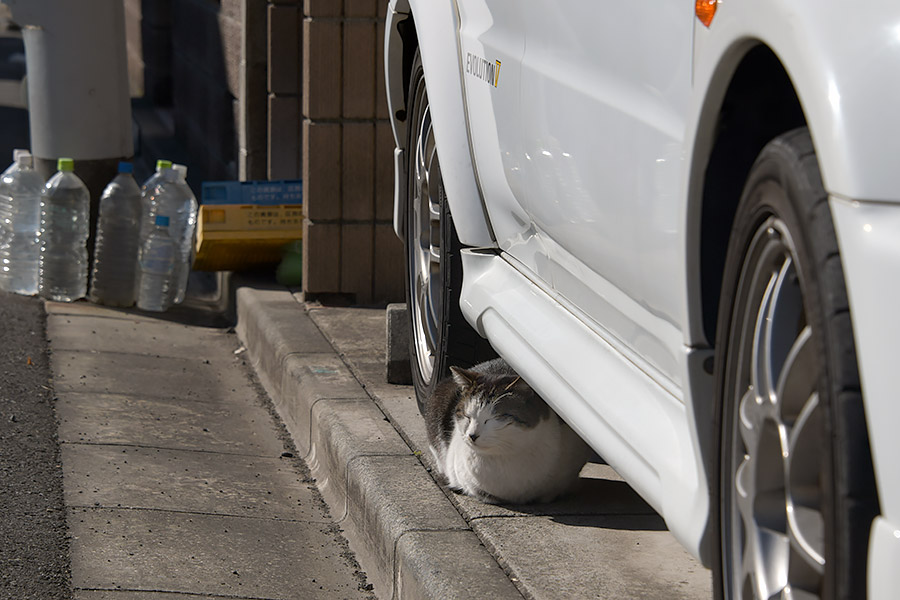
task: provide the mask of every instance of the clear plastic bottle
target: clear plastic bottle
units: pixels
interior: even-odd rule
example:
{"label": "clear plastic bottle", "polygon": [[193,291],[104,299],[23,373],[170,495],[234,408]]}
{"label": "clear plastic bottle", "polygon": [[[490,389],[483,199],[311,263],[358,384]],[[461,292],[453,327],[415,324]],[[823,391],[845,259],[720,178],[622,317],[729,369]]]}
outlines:
{"label": "clear plastic bottle", "polygon": [[[151,202],[150,197],[153,193],[157,185],[162,181],[165,171],[171,169],[172,165],[171,161],[164,159],[158,159],[156,163],[156,170],[141,186],[141,201],[142,211],[139,228],[139,239],[138,243],[139,251],[148,238],[149,235],[155,224],[155,213],[151,215]],[[140,282],[140,265],[136,262],[135,297],[139,294]]]}
{"label": "clear plastic bottle", "polygon": [[173,273],[176,261],[177,248],[169,233],[170,217],[162,215],[156,215],[154,226],[140,251],[140,287],[137,299],[137,307],[147,311],[162,312],[168,309],[171,305],[168,291],[173,279]]}
{"label": "clear plastic bottle", "polygon": [[172,162],[164,159],[158,159],[156,165],[156,170],[141,186],[141,191],[142,207],[143,213],[141,223],[140,237],[141,243],[146,240],[154,226],[154,217],[151,213],[151,202],[150,197],[153,193],[157,185],[163,180],[165,172],[172,168]]}
{"label": "clear plastic bottle", "polygon": [[[176,245],[177,251],[172,285],[168,289],[170,303],[180,303],[184,300],[193,254],[193,242],[196,225],[198,206],[196,198],[185,180],[186,167],[180,166],[162,170],[162,179],[152,189],[148,187],[148,195],[145,200],[145,207],[149,213],[143,222],[151,221],[159,214],[170,216],[169,234]],[[146,240],[149,233],[143,233],[141,239]]]}
{"label": "clear plastic bottle", "polygon": [[129,162],[120,162],[117,175],[105,188],[100,200],[96,242],[89,297],[90,301],[111,306],[127,307],[134,304],[136,292],[135,281],[136,277],[142,209],[141,190],[132,175],[133,167]]}
{"label": "clear plastic bottle", "polygon": [[[143,197],[162,179],[164,171],[172,167],[173,165],[171,161],[164,159],[158,159],[156,163],[156,170],[141,186],[141,191]],[[151,223],[148,229],[152,229],[154,223]]]}
{"label": "clear plastic bottle", "polygon": [[173,168],[178,174],[176,184],[181,196],[182,201],[178,213],[183,226],[180,231],[180,237],[174,238],[179,249],[179,261],[177,265],[176,286],[172,293],[172,300],[174,304],[181,304],[185,297],[190,273],[194,257],[194,246],[199,206],[195,195],[186,181],[187,169],[186,165],[174,164]]}
{"label": "clear plastic bottle", "polygon": [[14,149],[13,154],[13,161],[5,171],[0,176],[0,243],[2,243],[7,234],[7,223],[10,217],[11,204],[9,198],[9,193],[5,189],[6,187],[2,180],[19,171],[19,157],[23,155],[30,156],[30,152],[25,149]]}
{"label": "clear plastic bottle", "polygon": [[35,295],[38,289],[38,273],[39,251],[38,237],[40,221],[40,199],[44,180],[32,167],[32,155],[26,151],[16,151],[16,167],[8,169],[0,179],[0,205],[4,206],[3,234],[0,244],[0,289],[25,295]]}
{"label": "clear plastic bottle", "polygon": [[73,301],[85,297],[87,285],[88,259],[86,245],[89,233],[90,199],[88,190],[83,182],[74,172],[74,161],[70,158],[59,158],[57,171],[44,186],[41,195],[39,283],[39,293],[41,297],[57,301]]}

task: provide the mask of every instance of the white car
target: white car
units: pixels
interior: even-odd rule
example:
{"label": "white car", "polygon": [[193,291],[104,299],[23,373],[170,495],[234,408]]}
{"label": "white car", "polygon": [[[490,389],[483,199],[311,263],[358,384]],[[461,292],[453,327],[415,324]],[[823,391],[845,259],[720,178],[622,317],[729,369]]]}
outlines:
{"label": "white car", "polygon": [[900,598],[900,278],[900,2],[884,0],[855,4],[830,0],[727,0],[612,2],[574,0],[390,0],[385,33],[386,84],[395,140],[395,230],[406,243],[413,373],[420,402],[452,364],[471,364],[498,352],[661,514],[677,539],[714,571],[717,598]]}

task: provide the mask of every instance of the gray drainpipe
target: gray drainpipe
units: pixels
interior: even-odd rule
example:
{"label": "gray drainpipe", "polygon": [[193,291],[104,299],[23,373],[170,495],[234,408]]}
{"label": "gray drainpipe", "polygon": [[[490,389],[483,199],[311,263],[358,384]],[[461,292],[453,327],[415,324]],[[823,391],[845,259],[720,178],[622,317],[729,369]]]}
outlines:
{"label": "gray drainpipe", "polygon": [[91,234],[88,251],[92,255],[98,202],[103,188],[116,175],[118,161],[132,159],[133,147],[125,33],[124,6],[122,0],[3,0],[10,8],[13,21],[22,27],[26,53],[27,93],[32,151],[37,169],[46,179],[56,171],[56,162],[59,157],[72,157],[75,161],[75,171],[86,183],[91,193]]}

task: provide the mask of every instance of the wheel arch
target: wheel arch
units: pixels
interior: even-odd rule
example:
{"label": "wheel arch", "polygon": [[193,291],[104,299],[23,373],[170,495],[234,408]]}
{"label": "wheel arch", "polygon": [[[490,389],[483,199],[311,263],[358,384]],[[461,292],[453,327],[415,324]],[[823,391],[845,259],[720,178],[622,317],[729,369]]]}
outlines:
{"label": "wheel arch", "polygon": [[786,70],[774,52],[763,43],[747,44],[729,76],[719,99],[710,98],[710,104],[717,105],[705,114],[712,114],[708,143],[695,145],[694,165],[703,165],[702,173],[694,182],[696,205],[689,213],[695,216],[693,228],[699,235],[689,237],[693,244],[694,270],[699,276],[696,288],[695,314],[691,321],[700,325],[699,337],[712,347],[716,338],[716,324],[725,258],[734,215],[748,174],[758,154],[766,144],[778,135],[807,123],[798,95]]}
{"label": "wheel arch", "polygon": [[[860,161],[846,161],[846,147],[859,142],[859,134],[840,129],[823,106],[832,101],[818,93],[805,74],[794,78],[786,60],[760,38],[743,38],[723,55],[705,86],[706,96],[699,110],[692,149],[687,198],[686,251],[687,255],[689,344],[695,349],[700,360],[693,365],[689,379],[693,415],[708,483],[717,482],[717,437],[714,374],[720,357],[715,346],[721,291],[727,251],[735,215],[747,177],[759,153],[767,143],[781,134],[798,127],[808,126],[815,147],[826,191],[842,195],[850,193],[861,178]],[[717,525],[712,519],[708,524],[702,551],[705,560],[711,553],[711,544],[716,543]]]}
{"label": "wheel arch", "polygon": [[[688,185],[688,203],[686,231],[690,337],[694,348],[689,357],[691,408],[707,483],[717,482],[717,435],[714,378],[716,327],[725,262],[733,221],[746,178],[758,154],[771,139],[806,122],[797,92],[785,68],[772,50],[758,40],[744,40],[725,53],[712,76],[699,114]],[[708,563],[715,554],[713,545],[717,543],[717,526],[710,520],[700,549],[704,563]],[[773,120],[767,118],[769,112],[779,107],[788,108],[775,111],[780,118]],[[766,86],[755,85],[765,80]]]}
{"label": "wheel arch", "polygon": [[386,20],[385,39],[385,74],[388,108],[396,145],[395,156],[394,217],[396,233],[403,238],[401,224],[405,222],[406,184],[407,106],[412,64],[416,49],[420,52],[429,93],[430,109],[445,187],[459,238],[464,245],[478,247],[493,246],[494,242],[487,222],[471,156],[458,49],[458,13],[454,0],[391,0]]}

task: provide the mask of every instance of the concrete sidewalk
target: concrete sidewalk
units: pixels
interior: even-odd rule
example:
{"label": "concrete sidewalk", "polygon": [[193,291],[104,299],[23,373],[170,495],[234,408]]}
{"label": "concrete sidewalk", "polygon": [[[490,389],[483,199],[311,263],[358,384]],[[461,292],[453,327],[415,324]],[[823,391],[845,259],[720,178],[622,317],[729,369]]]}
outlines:
{"label": "concrete sidewalk", "polygon": [[373,600],[370,588],[308,474],[245,361],[246,353],[222,316],[178,307],[162,315],[101,307],[83,301],[69,304],[46,302],[47,323],[68,527],[74,597],[78,600],[162,600],[174,598],[299,599],[323,598]]}
{"label": "concrete sidewalk", "polygon": [[410,387],[385,383],[385,310],[307,306],[286,289],[257,289],[246,285],[236,290],[237,331],[259,376],[325,497],[380,598],[533,598],[539,600],[586,598],[711,598],[710,573],[684,551],[666,529],[663,520],[606,465],[592,463],[585,467],[579,491],[552,504],[521,506],[492,506],[443,490],[430,475],[425,430]]}

